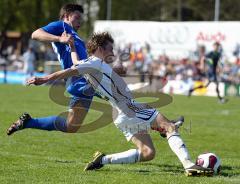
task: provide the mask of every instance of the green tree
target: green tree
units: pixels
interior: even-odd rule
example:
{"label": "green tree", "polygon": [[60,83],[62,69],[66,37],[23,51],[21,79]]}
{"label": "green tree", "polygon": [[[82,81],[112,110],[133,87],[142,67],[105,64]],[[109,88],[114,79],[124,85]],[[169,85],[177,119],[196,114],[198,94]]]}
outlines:
{"label": "green tree", "polygon": [[[214,18],[214,14],[215,0],[203,0],[199,1],[193,0],[129,0],[112,0],[112,20],[142,20],[165,21],[179,21],[178,13],[181,12],[181,20],[186,21],[212,21]],[[240,14],[238,13],[240,5],[240,0],[220,0],[220,21],[236,20],[240,20]],[[99,19],[104,20],[106,19],[107,4],[107,0],[99,0],[100,8]]]}
{"label": "green tree", "polygon": [[22,33],[28,33],[44,25],[53,20],[59,19],[58,18],[59,11],[62,5],[68,2],[73,2],[69,0],[27,0],[0,0],[0,17],[1,15],[0,24],[0,54],[2,50],[6,39],[6,31],[18,31]]}
{"label": "green tree", "polygon": [[[64,3],[73,2],[83,3],[86,11],[86,22],[82,27],[80,34],[86,39],[92,31],[93,22],[97,19],[104,20],[106,19],[107,5],[107,0],[97,0],[100,8],[97,18],[92,18],[90,15],[90,4],[94,1],[90,0],[17,0],[0,0],[0,53],[3,47],[6,36],[6,31],[18,31],[22,33],[30,33],[34,30],[50,22],[58,19],[59,10]],[[214,17],[214,10],[215,0],[203,0],[199,1],[193,0],[120,0],[112,0],[112,20],[134,20],[157,21],[212,21]],[[240,20],[240,14],[238,13],[240,5],[240,0],[220,0],[220,21],[229,21]]]}

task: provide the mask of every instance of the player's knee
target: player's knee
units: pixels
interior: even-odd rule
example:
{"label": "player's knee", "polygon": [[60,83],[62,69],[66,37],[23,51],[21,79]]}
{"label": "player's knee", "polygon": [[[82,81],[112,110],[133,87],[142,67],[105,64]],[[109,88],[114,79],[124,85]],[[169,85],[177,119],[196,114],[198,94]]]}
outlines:
{"label": "player's knee", "polygon": [[70,133],[74,133],[78,132],[78,131],[81,126],[83,119],[79,118],[80,117],[76,115],[76,113],[71,112],[71,115],[69,112],[69,116],[67,122],[67,132]]}
{"label": "player's knee", "polygon": [[67,133],[77,133],[80,127],[81,126],[73,126],[68,124],[67,127]]}
{"label": "player's knee", "polygon": [[153,148],[146,147],[141,150],[142,159],[140,160],[145,161],[149,161],[153,159],[154,159],[156,152],[154,148]]}

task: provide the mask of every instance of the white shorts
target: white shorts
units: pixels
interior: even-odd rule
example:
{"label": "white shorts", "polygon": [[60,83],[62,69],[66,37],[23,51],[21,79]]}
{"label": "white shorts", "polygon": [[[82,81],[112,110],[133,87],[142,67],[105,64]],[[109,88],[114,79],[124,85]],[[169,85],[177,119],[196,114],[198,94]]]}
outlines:
{"label": "white shorts", "polygon": [[151,128],[151,124],[155,119],[157,116],[159,112],[155,109],[142,109],[139,113],[138,111],[134,117],[130,117],[123,113],[120,113],[114,122],[114,123],[119,130],[123,133],[127,140],[128,141],[130,141],[133,136],[134,135],[145,130],[146,131],[147,131]]}

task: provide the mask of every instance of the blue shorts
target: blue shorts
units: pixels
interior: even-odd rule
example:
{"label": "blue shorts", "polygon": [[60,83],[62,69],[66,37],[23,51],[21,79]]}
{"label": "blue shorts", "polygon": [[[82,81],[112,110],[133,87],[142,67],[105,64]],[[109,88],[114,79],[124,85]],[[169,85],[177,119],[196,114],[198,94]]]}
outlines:
{"label": "blue shorts", "polygon": [[72,95],[69,105],[70,109],[71,108],[79,104],[80,106],[85,108],[88,111],[92,101],[93,97],[95,93],[95,91],[92,87],[84,78],[80,78],[80,81],[78,77],[74,77],[73,76],[72,81],[67,87],[67,91]]}
{"label": "blue shorts", "polygon": [[93,96],[89,98],[88,96],[88,98],[76,96],[72,96],[70,100],[69,107],[71,109],[74,107],[80,106],[78,107],[84,107],[86,110],[87,111],[89,110],[93,97]]}
{"label": "blue shorts", "polygon": [[208,72],[207,73],[207,77],[209,81],[213,82],[217,82],[217,77],[216,73],[210,71]]}

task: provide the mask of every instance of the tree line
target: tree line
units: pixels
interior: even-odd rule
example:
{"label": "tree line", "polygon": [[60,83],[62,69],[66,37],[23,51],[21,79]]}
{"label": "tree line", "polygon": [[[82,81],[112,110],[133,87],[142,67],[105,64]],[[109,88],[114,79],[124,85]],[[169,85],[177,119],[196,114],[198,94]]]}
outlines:
{"label": "tree line", "polygon": [[[0,48],[4,41],[7,31],[17,31],[23,33],[29,33],[38,28],[47,24],[47,23],[58,19],[59,10],[63,4],[70,2],[78,2],[83,4],[86,11],[85,19],[87,20],[79,33],[86,39],[92,31],[93,22],[96,20],[105,20],[107,16],[108,0],[30,0],[1,0],[0,3]],[[111,0],[111,20],[130,20],[161,21],[212,21],[214,17],[214,12],[215,0],[203,0],[199,1],[193,0]],[[220,10],[219,21],[236,21],[240,20],[240,14],[238,13],[240,6],[240,0],[220,0]],[[95,10],[96,16],[92,18],[91,15],[91,5],[94,1],[97,2],[99,8]]]}

